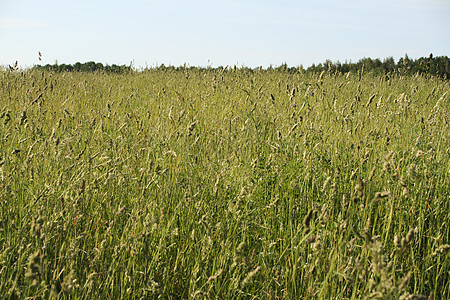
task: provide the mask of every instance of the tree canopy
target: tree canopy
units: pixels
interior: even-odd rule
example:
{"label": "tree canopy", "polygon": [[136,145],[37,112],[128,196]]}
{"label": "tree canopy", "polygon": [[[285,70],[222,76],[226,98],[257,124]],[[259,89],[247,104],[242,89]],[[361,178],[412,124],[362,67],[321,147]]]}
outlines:
{"label": "tree canopy", "polygon": [[397,62],[390,56],[382,61],[379,59],[364,58],[355,63],[349,62],[344,63],[327,61],[325,63],[317,65],[313,65],[306,70],[308,71],[318,72],[327,71],[338,72],[343,73],[363,71],[366,72],[371,72],[378,75],[382,75],[395,72],[406,74],[428,74],[448,79],[450,78],[450,62],[448,56],[442,56],[434,57],[431,53],[429,57],[423,57],[416,59],[410,59],[407,54]]}
{"label": "tree canopy", "polygon": [[44,70],[58,72],[89,72],[102,71],[110,73],[123,73],[132,71],[132,66],[118,65],[105,65],[105,66],[101,63],[97,63],[93,61],[88,61],[90,62],[82,63],[78,62],[72,65],[68,64],[59,64],[55,63],[54,65],[46,64],[48,65],[36,65],[32,68],[39,70]]}
{"label": "tree canopy", "polygon": [[[396,63],[392,56],[382,60],[369,58],[363,58],[356,62],[346,61],[342,63],[338,61],[334,62],[327,60],[324,63],[314,64],[305,69],[301,66],[295,67],[290,67],[285,63],[275,68],[271,66],[265,70],[269,71],[275,71],[295,73],[298,72],[332,72],[344,74],[350,72],[370,72],[376,75],[386,75],[392,73],[408,74],[412,75],[419,74],[427,74],[447,79],[450,79],[450,59],[446,56],[439,56],[435,57],[431,54],[427,57],[423,57],[416,59],[410,59],[406,53],[405,57],[401,58]],[[135,71],[132,66],[120,65],[105,65],[91,61],[84,63],[78,62],[72,65],[68,64],[40,65],[35,65],[33,69],[57,72],[95,72],[97,71],[111,73],[125,73]],[[185,71],[187,67],[183,66],[175,67],[162,65],[150,69],[164,71]],[[223,66],[213,68],[191,67],[188,68],[200,70],[205,69],[211,69],[226,70]],[[240,68],[250,72],[262,70],[262,66],[254,69],[246,67]],[[147,67],[144,71],[149,70]]]}

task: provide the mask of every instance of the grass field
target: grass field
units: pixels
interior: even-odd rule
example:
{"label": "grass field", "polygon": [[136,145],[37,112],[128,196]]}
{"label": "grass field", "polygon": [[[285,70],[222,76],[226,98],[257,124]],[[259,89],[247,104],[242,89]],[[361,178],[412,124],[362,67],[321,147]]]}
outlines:
{"label": "grass field", "polygon": [[380,77],[369,74],[293,74],[277,71],[239,69],[189,70],[184,71],[154,70],[130,74],[23,72],[0,71],[0,294],[6,298],[117,299],[184,299],[189,298],[252,299],[448,299],[450,295],[450,174],[449,81],[430,77],[393,75]]}

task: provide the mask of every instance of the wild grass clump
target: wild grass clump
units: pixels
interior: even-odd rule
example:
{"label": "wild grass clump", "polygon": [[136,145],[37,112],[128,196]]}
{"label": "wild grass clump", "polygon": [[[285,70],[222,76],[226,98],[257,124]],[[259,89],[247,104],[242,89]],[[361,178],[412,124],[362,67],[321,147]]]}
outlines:
{"label": "wild grass clump", "polygon": [[0,71],[0,294],[7,298],[178,298],[397,299],[444,299],[450,297],[449,214],[449,82],[432,77],[374,76],[370,74],[290,74],[282,71],[235,69],[174,71],[169,69],[126,74],[26,72]]}

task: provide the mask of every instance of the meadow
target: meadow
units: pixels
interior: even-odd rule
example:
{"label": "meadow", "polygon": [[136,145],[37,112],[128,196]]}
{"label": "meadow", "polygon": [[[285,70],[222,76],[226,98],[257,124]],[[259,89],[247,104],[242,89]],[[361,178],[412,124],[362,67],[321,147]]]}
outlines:
{"label": "meadow", "polygon": [[408,76],[397,73],[380,76],[369,73],[291,73],[274,70],[224,69],[190,69],[180,70],[150,70],[118,74],[96,72],[0,71],[0,296],[13,299],[332,299],[450,299],[450,174],[449,81],[426,75]]}

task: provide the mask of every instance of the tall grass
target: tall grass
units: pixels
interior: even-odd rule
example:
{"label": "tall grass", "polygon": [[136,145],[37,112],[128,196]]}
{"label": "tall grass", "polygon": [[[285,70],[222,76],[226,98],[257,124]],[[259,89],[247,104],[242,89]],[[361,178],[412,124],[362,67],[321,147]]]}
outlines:
{"label": "tall grass", "polygon": [[379,77],[368,74],[341,75],[327,74],[304,75],[262,70],[150,71],[132,74],[21,72],[0,72],[0,293],[7,298],[219,298],[356,299],[363,298],[444,299],[450,297],[449,214],[450,193],[449,82],[431,77]]}

